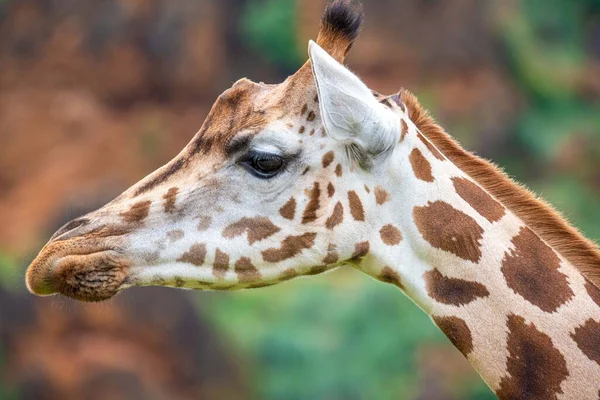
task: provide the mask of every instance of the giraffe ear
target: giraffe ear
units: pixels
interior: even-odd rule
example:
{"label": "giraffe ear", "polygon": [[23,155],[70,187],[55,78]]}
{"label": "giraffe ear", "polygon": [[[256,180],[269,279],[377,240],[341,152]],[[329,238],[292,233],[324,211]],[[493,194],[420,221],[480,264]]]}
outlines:
{"label": "giraffe ear", "polygon": [[376,100],[371,91],[359,78],[334,59],[315,42],[309,41],[309,53],[314,77],[318,93],[321,117],[325,128],[330,137],[347,144],[351,154],[362,167],[367,168],[373,165],[374,159],[389,152],[398,141],[400,126],[400,117]]}

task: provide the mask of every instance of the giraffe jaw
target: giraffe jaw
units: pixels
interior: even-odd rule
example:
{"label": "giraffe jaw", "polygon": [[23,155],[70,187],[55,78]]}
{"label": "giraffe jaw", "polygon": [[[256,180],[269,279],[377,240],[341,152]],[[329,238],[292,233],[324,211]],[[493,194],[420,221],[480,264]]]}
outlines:
{"label": "giraffe jaw", "polygon": [[40,296],[46,296],[60,294],[82,301],[93,302],[106,300],[114,296],[127,285],[128,270],[130,263],[120,255],[117,251],[106,246],[100,247],[85,246],[81,241],[50,242],[32,262],[27,271],[26,278],[27,287],[31,293]]}

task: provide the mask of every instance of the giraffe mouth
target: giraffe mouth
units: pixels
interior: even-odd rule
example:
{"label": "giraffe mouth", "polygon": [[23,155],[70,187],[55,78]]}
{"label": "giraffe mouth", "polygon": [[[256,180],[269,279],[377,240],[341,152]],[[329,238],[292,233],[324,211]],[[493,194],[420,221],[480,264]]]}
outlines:
{"label": "giraffe mouth", "polygon": [[106,245],[101,246],[87,245],[80,240],[63,242],[50,242],[33,261],[27,270],[26,279],[27,287],[31,293],[40,296],[46,296],[60,294],[82,301],[93,302],[105,300],[111,298],[127,285],[127,274],[130,264],[117,250]]}

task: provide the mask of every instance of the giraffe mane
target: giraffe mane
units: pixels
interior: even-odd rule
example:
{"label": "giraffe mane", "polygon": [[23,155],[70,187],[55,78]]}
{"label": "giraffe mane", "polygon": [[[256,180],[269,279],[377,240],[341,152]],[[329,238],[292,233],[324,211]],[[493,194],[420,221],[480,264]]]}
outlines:
{"label": "giraffe mane", "polygon": [[427,139],[431,141],[445,156],[509,209],[522,220],[532,230],[581,272],[596,286],[600,288],[600,251],[598,245],[585,237],[548,203],[534,194],[523,185],[514,181],[500,168],[488,160],[483,159],[464,149],[447,133],[443,130],[420,104],[415,96],[403,88],[400,93],[400,99],[408,109],[409,117]]}

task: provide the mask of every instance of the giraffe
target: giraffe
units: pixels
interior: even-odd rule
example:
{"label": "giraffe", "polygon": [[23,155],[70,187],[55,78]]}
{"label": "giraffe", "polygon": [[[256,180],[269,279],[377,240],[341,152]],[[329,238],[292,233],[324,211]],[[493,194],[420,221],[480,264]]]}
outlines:
{"label": "giraffe", "polygon": [[548,205],[508,177],[494,165],[466,151],[436,124],[411,93],[405,90],[387,97],[372,91],[342,64],[362,25],[362,11],[345,0],[335,0],[326,7],[316,43],[309,41],[309,60],[282,84],[272,85],[241,79],[219,96],[198,133],[176,157],[100,209],[68,223],[54,234],[27,269],[26,282],[30,292],[43,296],[58,293],[83,301],[102,301],[129,287],[156,285],[193,289],[226,290],[261,287],[347,265],[399,288],[421,308],[472,364],[499,399],[599,399],[600,387],[600,251]]}

